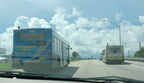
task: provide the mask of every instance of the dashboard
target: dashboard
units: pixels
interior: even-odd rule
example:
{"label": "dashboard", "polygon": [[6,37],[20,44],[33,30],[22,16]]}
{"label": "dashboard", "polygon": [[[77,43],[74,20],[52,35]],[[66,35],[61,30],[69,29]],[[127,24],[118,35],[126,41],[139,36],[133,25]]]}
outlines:
{"label": "dashboard", "polygon": [[1,83],[82,83],[84,82],[72,81],[58,80],[43,80],[39,79],[41,80],[37,79],[27,79],[15,78],[17,77],[10,78],[0,77],[0,79]]}

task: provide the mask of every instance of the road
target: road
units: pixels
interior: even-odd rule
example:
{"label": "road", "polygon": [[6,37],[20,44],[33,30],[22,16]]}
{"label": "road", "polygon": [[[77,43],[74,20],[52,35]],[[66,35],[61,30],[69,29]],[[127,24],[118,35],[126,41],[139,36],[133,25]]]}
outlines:
{"label": "road", "polygon": [[69,66],[69,67],[63,69],[58,72],[49,72],[49,74],[58,75],[62,75],[70,77],[82,78],[97,77],[114,76],[123,77],[130,78],[138,80],[144,80],[144,63],[139,62],[127,61],[123,62],[125,63],[119,64],[106,64],[101,61],[97,60],[82,60],[80,61],[71,62]]}
{"label": "road", "polygon": [[130,62],[126,62],[122,64],[108,64],[110,65],[105,64],[101,61],[95,60],[84,60],[86,61],[82,61],[71,63],[70,67],[71,66],[73,66],[77,67],[75,66],[79,67],[79,68],[75,74],[74,73],[73,77],[79,77],[83,78],[90,77],[97,77],[112,76],[117,76],[121,77],[132,78],[140,80],[143,80],[144,78],[144,66],[136,65],[135,63],[135,65]]}

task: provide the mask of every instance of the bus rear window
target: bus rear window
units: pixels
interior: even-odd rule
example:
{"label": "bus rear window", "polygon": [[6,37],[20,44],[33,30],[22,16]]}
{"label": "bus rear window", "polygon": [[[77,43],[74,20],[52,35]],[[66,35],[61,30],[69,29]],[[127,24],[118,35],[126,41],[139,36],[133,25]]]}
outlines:
{"label": "bus rear window", "polygon": [[120,51],[120,48],[111,48],[109,49],[110,53],[120,53],[121,49]]}
{"label": "bus rear window", "polygon": [[40,41],[44,40],[45,36],[46,38],[46,33],[20,33],[19,35],[20,41]]}

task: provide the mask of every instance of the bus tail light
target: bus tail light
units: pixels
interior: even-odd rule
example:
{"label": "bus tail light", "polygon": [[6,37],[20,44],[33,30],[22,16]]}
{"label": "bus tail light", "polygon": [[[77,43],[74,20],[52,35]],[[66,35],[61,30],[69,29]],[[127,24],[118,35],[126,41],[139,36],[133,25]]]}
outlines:
{"label": "bus tail light", "polygon": [[108,59],[108,54],[106,54],[106,59]]}
{"label": "bus tail light", "polygon": [[122,59],[124,59],[124,53],[122,53]]}

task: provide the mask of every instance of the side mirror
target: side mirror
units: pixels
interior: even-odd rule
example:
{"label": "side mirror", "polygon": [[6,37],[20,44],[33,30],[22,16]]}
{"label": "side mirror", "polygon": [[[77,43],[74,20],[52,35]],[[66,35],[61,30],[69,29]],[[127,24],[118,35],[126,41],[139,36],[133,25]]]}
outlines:
{"label": "side mirror", "polygon": [[68,50],[72,50],[72,49],[69,45],[67,49]]}

